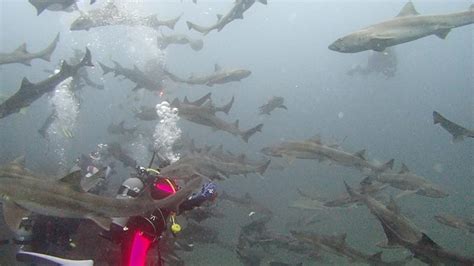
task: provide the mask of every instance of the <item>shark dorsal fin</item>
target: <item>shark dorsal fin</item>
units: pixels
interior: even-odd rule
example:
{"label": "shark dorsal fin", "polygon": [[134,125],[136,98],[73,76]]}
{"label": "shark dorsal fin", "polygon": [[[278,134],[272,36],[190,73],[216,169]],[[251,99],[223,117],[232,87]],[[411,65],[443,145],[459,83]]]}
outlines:
{"label": "shark dorsal fin", "polygon": [[342,246],[346,244],[345,243],[347,235],[346,233],[342,233],[342,234],[335,235],[334,238],[336,242],[336,243],[338,246]]}
{"label": "shark dorsal fin", "polygon": [[414,16],[419,15],[419,14],[416,10],[412,2],[410,0],[409,2],[404,5],[406,6],[404,6],[396,17]]}
{"label": "shark dorsal fin", "polygon": [[400,174],[402,174],[410,172],[409,168],[403,163],[402,164],[401,169],[399,173]]}
{"label": "shark dorsal fin", "polygon": [[388,205],[387,204],[387,209],[391,210],[393,212],[398,215],[400,214],[400,209],[398,205],[396,203],[393,197],[390,197],[390,201]]}
{"label": "shark dorsal fin", "polygon": [[218,22],[222,19],[223,15],[222,14],[218,14],[216,15],[217,17]]}
{"label": "shark dorsal fin", "polygon": [[320,135],[318,134],[315,135],[309,139],[308,140],[308,141],[318,144],[322,144]]}
{"label": "shark dorsal fin", "polygon": [[5,222],[11,230],[15,232],[18,230],[21,223],[22,219],[23,218],[29,215],[29,211],[24,209],[15,203],[10,201],[6,201],[4,202],[3,203],[3,214]]}
{"label": "shark dorsal fin", "polygon": [[355,153],[354,152],[354,156],[358,157],[364,160],[366,160],[366,150],[364,149],[359,151]]}
{"label": "shark dorsal fin", "polygon": [[183,100],[183,103],[188,104],[190,104],[190,102],[187,97],[186,95]]}
{"label": "shark dorsal fin", "polygon": [[178,98],[176,98],[171,102],[171,106],[178,107],[180,106],[180,102]]}
{"label": "shark dorsal fin", "polygon": [[71,188],[77,191],[83,191],[81,184],[82,174],[81,175],[81,170],[77,170],[65,176],[59,180],[60,182],[68,184]]}
{"label": "shark dorsal fin", "polygon": [[20,156],[14,159],[10,164],[19,166],[24,167],[25,165],[25,156],[23,155],[21,156]]}
{"label": "shark dorsal fin", "polygon": [[24,43],[18,47],[15,51],[16,52],[24,53],[28,53],[27,50],[27,48],[26,43]]}
{"label": "shark dorsal fin", "polygon": [[25,88],[29,87],[33,85],[33,83],[32,83],[25,77],[22,79],[21,86],[20,88]]}
{"label": "shark dorsal fin", "polygon": [[216,72],[218,72],[222,70],[222,67],[218,64],[216,63],[214,66],[215,73]]}
{"label": "shark dorsal fin", "polygon": [[237,119],[234,123],[235,128],[239,128],[239,120]]}
{"label": "shark dorsal fin", "polygon": [[427,246],[436,249],[441,249],[443,248],[436,243],[424,233],[422,233],[422,238],[419,240],[418,245]]}

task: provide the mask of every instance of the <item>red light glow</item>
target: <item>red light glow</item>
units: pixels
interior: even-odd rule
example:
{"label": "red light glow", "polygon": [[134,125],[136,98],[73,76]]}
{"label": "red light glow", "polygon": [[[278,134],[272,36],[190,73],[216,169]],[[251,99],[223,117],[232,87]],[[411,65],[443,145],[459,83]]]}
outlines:
{"label": "red light glow", "polygon": [[152,241],[145,236],[142,231],[138,231],[134,233],[133,241],[128,266],[144,266],[146,261],[146,255]]}
{"label": "red light glow", "polygon": [[155,183],[155,188],[165,192],[169,194],[174,194],[175,192],[174,187],[173,189],[172,185],[159,183]]}

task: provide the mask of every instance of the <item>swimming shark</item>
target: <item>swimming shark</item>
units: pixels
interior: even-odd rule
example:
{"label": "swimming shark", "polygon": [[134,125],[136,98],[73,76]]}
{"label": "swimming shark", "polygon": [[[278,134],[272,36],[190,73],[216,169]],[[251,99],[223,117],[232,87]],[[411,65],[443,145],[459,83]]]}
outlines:
{"label": "swimming shark", "polygon": [[19,112],[23,108],[27,107],[32,103],[43,95],[54,90],[58,84],[70,77],[74,76],[78,71],[81,68],[85,66],[94,66],[91,62],[91,52],[86,48],[86,53],[80,62],[75,65],[70,65],[65,61],[62,62],[60,69],[57,73],[40,82],[34,83],[30,82],[27,78],[23,78],[20,88],[16,93],[0,104],[0,119],[1,119],[11,114]]}
{"label": "swimming shark", "polygon": [[351,153],[341,150],[338,145],[326,145],[322,143],[319,136],[315,136],[309,139],[301,141],[288,141],[264,148],[260,151],[269,156],[286,158],[287,161],[292,162],[295,158],[302,159],[311,159],[321,161],[330,161],[339,165],[356,168],[361,171],[367,171],[374,173],[378,173],[386,171],[393,167],[394,159],[389,160],[385,164],[381,165],[376,164],[367,160],[365,155],[366,151],[365,150],[361,150],[355,153]]}
{"label": "swimming shark", "polygon": [[143,88],[150,91],[157,91],[162,90],[163,85],[162,81],[159,77],[157,78],[151,78],[142,71],[136,66],[134,64],[133,69],[126,68],[121,65],[117,62],[113,61],[115,67],[110,67],[103,64],[99,62],[99,64],[102,69],[104,75],[109,73],[113,73],[115,77],[122,76],[131,81],[137,85],[131,90],[135,91]]}
{"label": "swimming shark", "polygon": [[145,17],[137,17],[121,12],[113,2],[110,2],[102,8],[92,10],[88,12],[81,12],[81,16],[71,23],[70,30],[73,31],[84,30],[88,31],[92,28],[98,27],[119,25],[130,26],[142,26],[149,27],[156,30],[163,26],[173,29],[175,25],[181,17],[181,15],[173,19],[162,21],[157,18],[157,15],[152,15]]}
{"label": "swimming shark", "polygon": [[443,128],[450,133],[453,137],[453,142],[458,142],[462,141],[465,137],[474,138],[474,130],[465,128],[447,119],[437,112],[433,110],[433,123],[436,124],[440,124],[442,128]]}
{"label": "swimming shark", "polygon": [[31,67],[31,60],[38,58],[38,59],[42,59],[49,62],[52,54],[56,48],[57,44],[59,40],[60,34],[58,33],[52,43],[48,45],[45,49],[36,53],[28,53],[26,43],[24,43],[17,48],[17,49],[10,53],[0,53],[0,65],[7,64],[16,63],[20,63]]}
{"label": "swimming shark", "polygon": [[357,31],[338,39],[328,47],[331,50],[343,53],[355,53],[367,50],[382,51],[388,47],[416,40],[427,36],[434,35],[444,40],[451,29],[467,25],[474,23],[474,3],[467,11],[438,15],[419,15],[411,1],[406,4],[395,18],[372,25]]}
{"label": "swimming shark", "polygon": [[346,257],[352,263],[363,263],[374,266],[405,265],[412,258],[410,256],[401,261],[386,262],[382,258],[382,252],[378,252],[372,255],[364,253],[358,250],[347,244],[346,240],[347,234],[328,235],[324,235],[311,232],[307,232],[291,230],[291,235],[300,241],[310,244],[316,248],[321,249],[333,254],[340,256]]}
{"label": "swimming shark", "polygon": [[384,184],[388,184],[392,187],[405,191],[404,193],[415,193],[424,196],[434,198],[443,198],[448,196],[449,194],[445,192],[440,188],[425,178],[421,176],[417,175],[410,171],[406,165],[402,163],[401,169],[398,173],[394,173],[386,172],[371,175],[362,181],[362,183],[369,181],[376,181]]}
{"label": "swimming shark", "polygon": [[236,19],[243,19],[243,15],[245,11],[246,11],[257,1],[265,5],[267,4],[267,0],[235,0],[234,6],[232,8],[228,13],[224,15],[218,14],[217,17],[217,22],[213,25],[207,27],[198,25],[193,23],[189,21],[185,22],[190,30],[192,29],[197,31],[205,35],[206,35],[213,30],[221,31],[225,26],[231,22]]}
{"label": "swimming shark", "polygon": [[432,240],[423,232],[417,229],[415,225],[400,213],[400,209],[392,198],[390,202],[387,206],[367,195],[360,194],[354,191],[348,184],[344,182],[346,189],[350,196],[361,201],[368,207],[370,211],[379,221],[387,238],[387,243],[383,246],[388,247],[395,247],[400,246],[410,250],[414,257],[430,265],[474,265],[474,258],[460,255],[446,250]]}
{"label": "swimming shark", "polygon": [[284,104],[284,98],[282,97],[275,96],[271,98],[270,98],[267,103],[259,107],[259,114],[264,115],[262,114],[270,115],[270,111],[271,112],[277,108],[281,108],[287,110],[287,108]]}
{"label": "swimming shark", "polygon": [[238,68],[228,69],[223,68],[217,64],[215,64],[214,69],[214,73],[207,75],[200,76],[196,76],[193,74],[187,79],[181,78],[173,74],[165,69],[164,72],[170,79],[176,82],[186,83],[192,85],[203,85],[212,86],[216,84],[223,84],[231,82],[239,81],[250,76],[252,72],[250,70]]}
{"label": "swimming shark", "polygon": [[50,127],[57,117],[57,113],[56,109],[53,109],[51,113],[46,119],[42,126],[38,130],[38,132],[44,139],[48,140],[49,139],[48,135],[48,131]]}
{"label": "swimming shark", "polygon": [[111,222],[111,217],[126,217],[142,215],[147,212],[159,208],[168,208],[176,211],[181,203],[188,198],[195,189],[199,188],[201,182],[200,178],[192,180],[187,185],[173,195],[161,200],[154,200],[145,192],[141,197],[134,199],[119,199],[91,194],[84,191],[81,186],[81,170],[75,171],[58,180],[40,176],[25,168],[24,161],[17,159],[4,166],[0,167],[0,199],[3,204],[3,213],[5,221],[12,230],[17,229],[23,217],[28,216],[31,212],[43,215],[67,218],[80,218],[92,220],[104,229],[108,229]]}
{"label": "swimming shark", "polygon": [[159,35],[157,39],[158,47],[163,50],[167,48],[170,44],[179,44],[184,45],[189,44],[189,45],[194,51],[198,51],[202,49],[203,47],[203,40],[199,39],[193,39],[187,36],[187,35],[182,34],[164,35],[162,32],[160,37]]}

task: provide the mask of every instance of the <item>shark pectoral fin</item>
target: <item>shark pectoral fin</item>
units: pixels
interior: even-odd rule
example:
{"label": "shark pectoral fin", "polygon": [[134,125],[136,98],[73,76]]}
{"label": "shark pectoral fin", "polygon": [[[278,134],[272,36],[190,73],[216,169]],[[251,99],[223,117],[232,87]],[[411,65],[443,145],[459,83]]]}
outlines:
{"label": "shark pectoral fin", "polygon": [[358,157],[363,160],[366,160],[366,150],[364,149],[359,151],[355,153],[354,152],[354,156]]}
{"label": "shark pectoral fin", "polygon": [[370,40],[369,45],[372,50],[379,52],[383,52],[387,46],[386,42],[392,39],[392,37],[386,36],[375,36]]}
{"label": "shark pectoral fin", "polygon": [[82,190],[86,192],[90,190],[96,186],[101,180],[105,179],[105,175],[107,168],[105,167],[101,169],[98,172],[91,176],[87,178],[82,179],[81,184],[81,186]]}
{"label": "shark pectoral fin", "polygon": [[104,217],[100,217],[92,215],[89,215],[85,217],[93,221],[99,226],[103,229],[108,231],[109,229],[110,231],[110,224],[112,223],[112,219],[110,218]]}
{"label": "shark pectoral fin", "polygon": [[400,209],[398,205],[396,203],[393,197],[391,195],[390,200],[390,201],[388,205],[387,204],[387,209],[391,210],[393,212],[398,215],[400,215]]}
{"label": "shark pectoral fin", "polygon": [[72,189],[73,189],[77,191],[83,191],[81,184],[82,174],[81,175],[81,170],[77,170],[65,176],[58,181],[68,184]]}
{"label": "shark pectoral fin", "polygon": [[30,214],[30,211],[24,209],[15,203],[7,201],[3,203],[3,214],[5,222],[8,226],[14,232],[18,230],[21,223],[22,219]]}
{"label": "shark pectoral fin", "polygon": [[419,241],[418,244],[424,246],[430,247],[436,249],[441,249],[443,248],[436,243],[424,233],[422,233],[422,237]]}
{"label": "shark pectoral fin", "polygon": [[31,66],[31,60],[25,60],[19,63],[26,65],[27,66]]}
{"label": "shark pectoral fin", "polygon": [[451,29],[449,28],[447,29],[442,29],[438,30],[435,34],[436,36],[442,39],[445,39],[449,33]]}

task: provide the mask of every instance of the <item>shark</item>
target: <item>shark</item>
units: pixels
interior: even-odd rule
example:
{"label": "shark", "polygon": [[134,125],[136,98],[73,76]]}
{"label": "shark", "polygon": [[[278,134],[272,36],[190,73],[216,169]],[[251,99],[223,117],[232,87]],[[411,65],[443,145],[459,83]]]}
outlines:
{"label": "shark", "polygon": [[466,232],[474,234],[474,222],[471,221],[471,222],[467,219],[460,218],[449,214],[439,214],[434,216],[434,217],[437,222],[450,227],[460,229]]}
{"label": "shark", "polygon": [[287,108],[284,104],[284,98],[282,97],[275,96],[271,98],[270,98],[267,103],[259,107],[259,114],[264,115],[262,114],[270,115],[270,111],[271,112],[277,108],[279,108],[287,110]]}
{"label": "shark", "polygon": [[80,68],[87,66],[93,66],[91,59],[91,52],[86,48],[86,53],[80,62],[75,65],[70,65],[65,61],[62,62],[60,69],[58,72],[50,76],[45,80],[35,83],[30,82],[26,77],[22,80],[20,88],[17,92],[0,104],[0,119],[12,114],[18,112],[23,108],[27,107],[45,94],[54,90],[58,84],[70,77],[72,77],[78,72]]}
{"label": "shark", "polygon": [[217,21],[214,25],[208,26],[201,26],[193,23],[189,21],[186,22],[189,30],[193,29],[205,35],[214,30],[216,30],[219,32],[228,24],[237,19],[243,19],[243,15],[245,11],[246,11],[257,1],[265,5],[267,4],[267,0],[235,0],[234,5],[229,12],[224,15],[217,14]]}
{"label": "shark", "polygon": [[58,33],[55,38],[45,49],[40,51],[36,53],[28,53],[27,48],[26,42],[21,45],[11,53],[0,53],[0,65],[6,64],[19,63],[29,66],[31,66],[31,61],[34,59],[41,59],[49,62],[52,54],[56,48],[58,41],[59,43],[60,34]]}
{"label": "shark", "polygon": [[375,266],[387,266],[404,265],[411,260],[411,256],[408,257],[401,261],[386,262],[382,258],[382,252],[378,252],[372,255],[364,253],[348,245],[346,240],[347,234],[328,235],[316,234],[318,233],[291,230],[290,232],[297,240],[311,245],[317,248],[339,256],[345,257],[349,259],[351,263],[364,263]]}
{"label": "shark", "polygon": [[[362,183],[376,181],[384,184],[388,184],[392,187],[405,191],[405,193],[413,193],[424,196],[434,198],[443,198],[448,196],[449,194],[445,192],[440,188],[423,177],[415,174],[403,163],[401,169],[398,173],[394,173],[386,172],[368,176],[367,178],[362,181]],[[401,195],[397,196],[400,197]]]}
{"label": "shark", "polygon": [[155,30],[157,30],[163,26],[173,29],[181,17],[181,15],[172,19],[164,21],[159,20],[156,15],[152,15],[145,17],[135,17],[122,12],[121,12],[113,2],[110,2],[102,8],[92,10],[88,12],[81,12],[81,15],[71,24],[70,29],[72,31],[86,30],[87,31],[93,28],[107,26],[121,25],[130,26],[142,26],[149,27]]}
{"label": "shark", "polygon": [[460,27],[474,23],[474,4],[470,6],[469,10],[465,11],[439,15],[420,15],[416,10],[411,0],[402,9],[396,17],[367,27],[357,31],[338,39],[327,47],[331,50],[343,53],[355,53],[368,50],[372,50],[380,52],[389,47],[413,41],[427,36],[434,35],[442,39],[446,38],[450,31],[454,28]]}
{"label": "shark", "polygon": [[195,51],[200,51],[203,47],[204,43],[202,39],[193,39],[184,34],[180,34],[164,35],[162,32],[161,34],[157,39],[158,47],[162,50],[166,49],[169,45],[174,44],[187,45],[187,44]]}
{"label": "shark", "polygon": [[217,84],[225,84],[225,83],[241,81],[242,79],[246,78],[253,73],[249,70],[240,68],[224,69],[219,65],[215,63],[214,69],[214,73],[210,74],[211,75],[196,76],[193,74],[187,79],[181,78],[172,73],[165,69],[164,72],[170,79],[176,82],[184,83],[192,85],[206,85],[211,87]]}
{"label": "shark", "polygon": [[228,114],[234,102],[235,98],[233,96],[228,103],[224,105],[219,107],[215,106],[211,98],[211,93],[208,93],[199,99],[191,103],[186,96],[181,102],[177,97],[171,102],[171,106],[178,108],[179,112],[183,114],[188,114],[194,112],[208,112],[214,114],[221,112],[225,114]]}
{"label": "shark", "polygon": [[462,141],[465,137],[474,138],[474,130],[465,128],[447,119],[439,113],[437,111],[433,111],[433,123],[436,124],[440,124],[442,128],[443,128],[450,133],[453,137],[452,141],[456,143]]}
{"label": "shark", "polygon": [[277,157],[282,157],[291,162],[296,158],[301,159],[308,159],[317,160],[321,162],[328,160],[342,166],[352,167],[362,171],[368,170],[373,173],[377,173],[384,172],[393,167],[394,159],[389,160],[384,165],[379,165],[369,161],[366,159],[365,150],[361,150],[355,153],[351,153],[341,150],[338,145],[326,145],[322,143],[319,136],[315,136],[309,139],[301,141],[286,141],[282,143],[263,148],[261,152],[268,156]]}
{"label": "shark", "polygon": [[195,190],[199,188],[201,181],[200,177],[191,181],[187,185],[173,195],[161,200],[153,200],[147,192],[137,199],[120,199],[101,196],[85,192],[80,185],[82,176],[80,170],[72,172],[58,180],[39,176],[24,167],[24,162],[17,159],[0,168],[0,198],[3,204],[3,215],[8,226],[13,230],[17,229],[23,217],[27,216],[31,213],[66,218],[75,218],[90,219],[103,228],[108,229],[111,222],[111,217],[128,217],[140,215],[158,208],[168,208],[176,211],[178,207]]}
{"label": "shark", "polygon": [[409,250],[417,259],[430,265],[474,265],[474,258],[460,255],[450,251],[446,250],[436,243],[423,232],[418,229],[413,223],[400,213],[400,209],[392,198],[387,206],[371,197],[367,195],[360,194],[354,191],[348,184],[344,182],[347,190],[350,196],[361,201],[368,207],[370,211],[379,221],[387,238],[387,243],[383,246],[388,247],[403,247]]}
{"label": "shark", "polygon": [[99,64],[103,71],[104,76],[109,73],[113,73],[115,77],[120,76],[124,77],[129,80],[135,83],[136,85],[132,90],[135,91],[143,88],[150,91],[158,91],[162,90],[163,86],[161,79],[152,79],[149,77],[134,64],[133,69],[126,68],[121,65],[117,62],[113,61],[115,67],[110,67],[103,64],[99,62]]}
{"label": "shark", "polygon": [[76,4],[78,0],[29,0],[30,4],[34,6],[35,7],[37,11],[37,15],[39,16],[44,10],[57,11],[74,12],[72,11],[78,10],[77,4]]}

